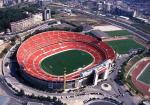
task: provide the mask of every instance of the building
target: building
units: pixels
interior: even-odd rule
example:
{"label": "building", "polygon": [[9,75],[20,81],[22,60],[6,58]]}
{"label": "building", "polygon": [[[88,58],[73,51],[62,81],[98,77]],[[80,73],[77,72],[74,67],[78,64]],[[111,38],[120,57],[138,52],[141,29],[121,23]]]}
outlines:
{"label": "building", "polygon": [[27,0],[27,2],[36,2],[36,0]]}
{"label": "building", "polygon": [[49,4],[54,2],[52,1],[54,0],[36,0],[39,7],[44,7]]}
{"label": "building", "polygon": [[38,13],[40,14],[36,14],[32,15],[33,20],[35,24],[38,23],[39,23],[43,20],[42,13]]}
{"label": "building", "polygon": [[5,6],[9,6],[13,4],[13,0],[3,0],[4,7]]}
{"label": "building", "polygon": [[113,12],[114,6],[112,3],[108,2],[105,2],[104,0],[103,5],[103,11],[107,13],[110,13],[112,10]]}
{"label": "building", "polygon": [[106,6],[106,11],[110,12],[112,8],[113,5],[111,3],[107,3]]}
{"label": "building", "polygon": [[11,25],[11,31],[14,32],[18,32],[23,31],[32,27],[36,25],[41,23],[43,19],[42,16],[42,15],[40,12],[39,14],[35,14],[30,17],[16,22],[13,22],[9,25]]}
{"label": "building", "polygon": [[37,0],[37,3],[39,7],[42,7],[43,5],[43,0]]}
{"label": "building", "polygon": [[43,20],[47,20],[51,18],[51,10],[49,8],[45,8],[43,12]]}
{"label": "building", "polygon": [[0,8],[1,6],[1,2],[3,2],[3,6],[7,6],[5,7],[9,6],[7,7],[11,6],[22,3],[27,2],[36,2],[36,0],[0,0]]}
{"label": "building", "polygon": [[128,10],[128,8],[116,7],[113,12],[112,14],[120,16],[131,17],[133,16],[134,12],[132,10]]}
{"label": "building", "polygon": [[27,105],[43,105],[43,103],[33,102],[28,102]]}
{"label": "building", "polygon": [[150,101],[143,101],[142,104],[145,105],[150,105]]}
{"label": "building", "polygon": [[103,9],[103,3],[100,2],[96,5],[98,5],[98,9],[99,11]]}
{"label": "building", "polygon": [[17,5],[18,4],[24,2],[21,0],[16,0]]}
{"label": "building", "polygon": [[0,8],[4,7],[3,6],[3,0],[0,0]]}

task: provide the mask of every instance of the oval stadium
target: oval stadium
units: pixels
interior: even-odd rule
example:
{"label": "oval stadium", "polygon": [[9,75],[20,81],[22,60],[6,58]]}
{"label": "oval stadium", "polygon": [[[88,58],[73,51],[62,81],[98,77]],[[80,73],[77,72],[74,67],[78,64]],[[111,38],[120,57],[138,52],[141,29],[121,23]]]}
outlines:
{"label": "oval stadium", "polygon": [[32,85],[37,86],[40,88],[49,89],[64,89],[77,88],[86,85],[91,74],[94,74],[93,79],[93,84],[96,84],[99,77],[99,75],[103,74],[100,79],[106,79],[108,76],[111,65],[114,60],[116,56],[114,51],[113,50],[113,49],[103,42],[94,37],[88,35],[84,35],[79,33],[62,31],[47,31],[49,32],[45,32],[37,34],[29,38],[22,43],[19,48],[17,52],[17,60],[19,64],[21,69],[21,73],[25,80],[26,80],[32,84]]}

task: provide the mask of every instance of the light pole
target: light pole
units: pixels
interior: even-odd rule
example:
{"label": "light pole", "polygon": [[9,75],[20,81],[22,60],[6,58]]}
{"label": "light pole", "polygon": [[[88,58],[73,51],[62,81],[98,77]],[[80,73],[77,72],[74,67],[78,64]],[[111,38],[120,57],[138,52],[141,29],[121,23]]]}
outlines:
{"label": "light pole", "polygon": [[64,92],[66,88],[66,68],[64,68]]}

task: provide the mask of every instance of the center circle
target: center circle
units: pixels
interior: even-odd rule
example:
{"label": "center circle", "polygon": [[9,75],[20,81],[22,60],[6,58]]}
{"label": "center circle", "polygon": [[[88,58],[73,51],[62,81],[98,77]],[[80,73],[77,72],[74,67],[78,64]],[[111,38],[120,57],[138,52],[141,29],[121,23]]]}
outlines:
{"label": "center circle", "polygon": [[40,67],[47,73],[53,75],[59,76],[63,76],[65,71],[66,73],[66,75],[77,71],[81,69],[86,67],[92,63],[94,59],[92,55],[87,52],[80,50],[66,50],[68,51],[64,51],[48,56],[41,61],[40,63]]}

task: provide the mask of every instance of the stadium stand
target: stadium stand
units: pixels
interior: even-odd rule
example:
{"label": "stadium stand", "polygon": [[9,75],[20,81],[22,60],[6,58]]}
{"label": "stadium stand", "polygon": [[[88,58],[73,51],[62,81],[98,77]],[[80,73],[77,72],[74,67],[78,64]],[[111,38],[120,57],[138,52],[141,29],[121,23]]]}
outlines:
{"label": "stadium stand", "polygon": [[71,81],[76,79],[80,77],[80,72],[82,71],[86,71],[86,70],[95,66],[99,64],[108,59],[114,60],[115,58],[115,54],[113,50],[113,49],[103,42],[100,42],[95,38],[91,36],[79,34],[79,33],[70,32],[60,31],[50,31],[48,32],[40,33],[31,37],[22,43],[17,52],[17,59],[19,64],[23,66],[23,71],[28,74],[35,78],[37,78],[46,81],[63,81],[64,79],[64,77],[62,76],[58,76],[46,73],[40,66],[40,61],[41,63],[42,59],[60,52],[69,50],[73,49],[80,50],[87,52],[92,55],[92,56],[94,59],[93,63],[80,70],[77,70],[77,71],[66,75],[66,79],[67,81]]}

